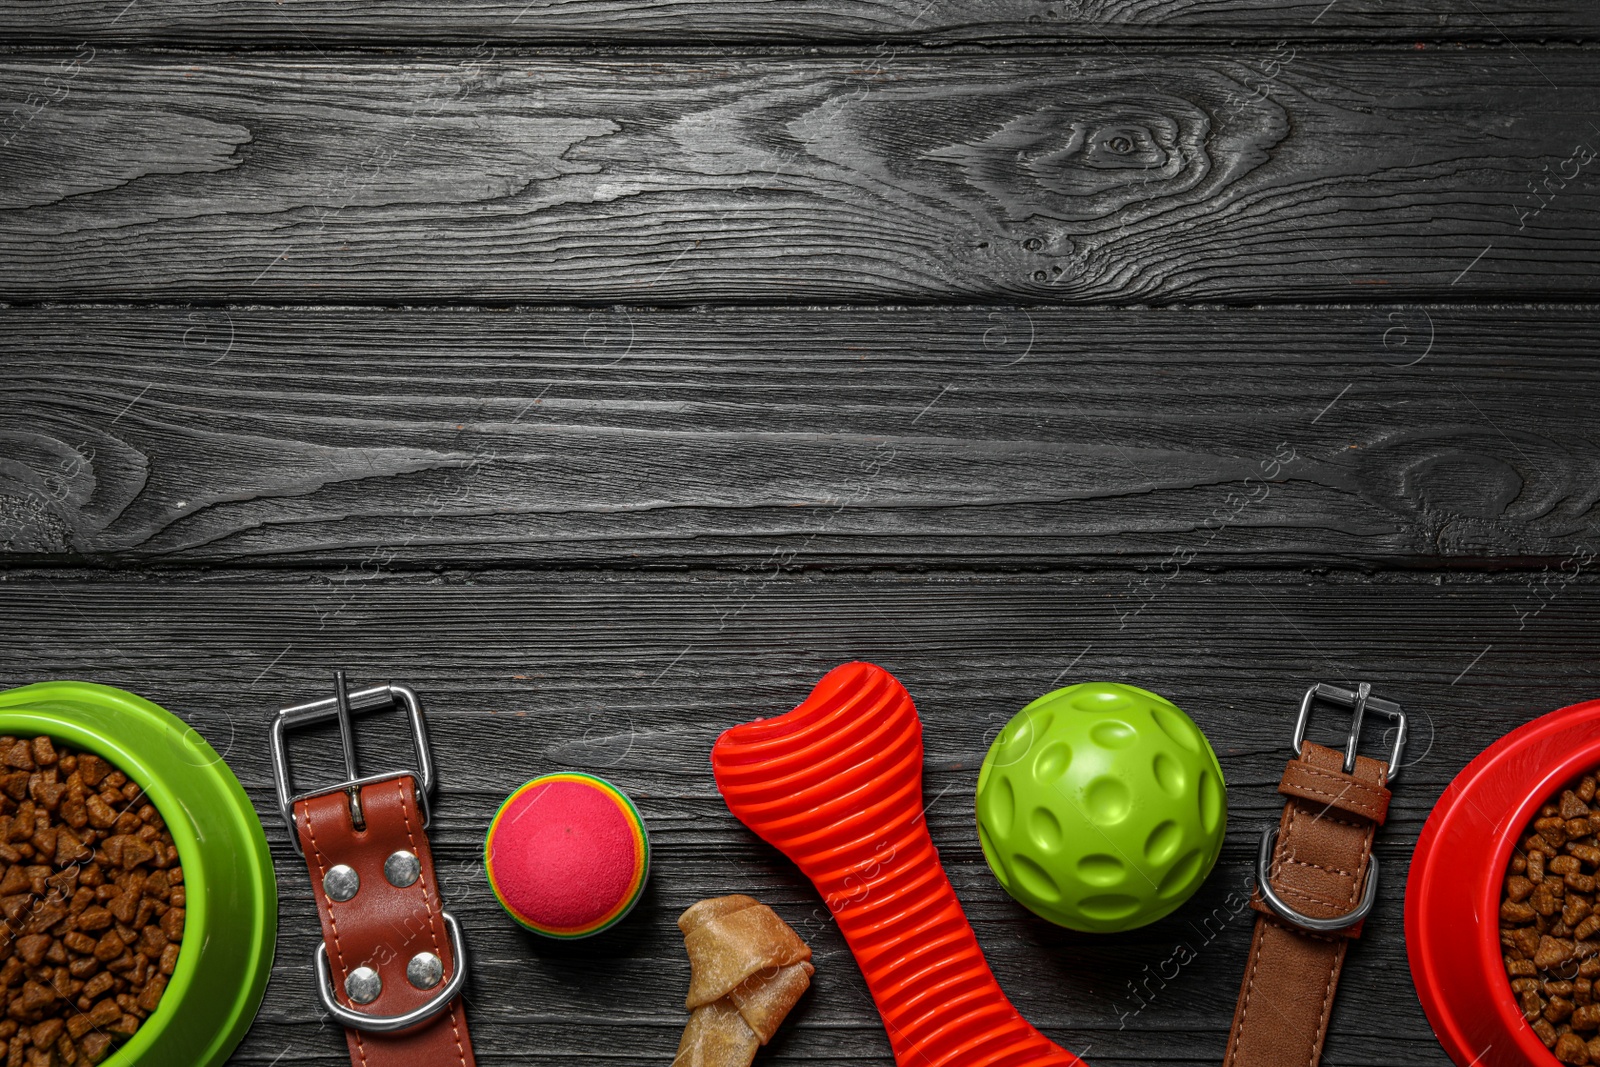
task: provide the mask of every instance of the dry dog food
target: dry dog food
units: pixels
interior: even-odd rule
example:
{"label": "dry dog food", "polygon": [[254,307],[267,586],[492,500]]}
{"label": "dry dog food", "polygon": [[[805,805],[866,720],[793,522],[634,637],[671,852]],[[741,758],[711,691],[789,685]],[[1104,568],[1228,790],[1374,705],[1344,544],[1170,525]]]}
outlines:
{"label": "dry dog food", "polygon": [[1600,811],[1595,807],[1596,778],[1591,775],[1540,808],[1513,856],[1505,882],[1500,912],[1500,930],[1505,966],[1522,1012],[1542,1042],[1565,1064],[1600,1064],[1600,914],[1596,909],[1597,870],[1600,866]]}
{"label": "dry dog food", "polygon": [[70,1067],[98,1063],[135,1032],[157,1006],[176,965],[184,926],[185,890],[173,838],[139,786],[100,757],[57,748],[47,736],[24,739],[0,735],[0,999],[0,1063],[5,1067]]}

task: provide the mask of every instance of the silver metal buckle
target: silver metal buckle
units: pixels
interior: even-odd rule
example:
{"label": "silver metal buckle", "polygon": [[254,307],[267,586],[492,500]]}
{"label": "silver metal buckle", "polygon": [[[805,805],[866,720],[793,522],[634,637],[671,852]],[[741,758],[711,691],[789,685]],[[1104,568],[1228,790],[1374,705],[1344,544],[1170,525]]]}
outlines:
{"label": "silver metal buckle", "polygon": [[[1301,702],[1293,733],[1292,747],[1297,758],[1301,754],[1313,703],[1317,698],[1351,708],[1351,719],[1342,768],[1347,775],[1353,771],[1365,712],[1371,710],[1397,722],[1396,736],[1388,763],[1386,782],[1391,785],[1398,776],[1406,738],[1406,716],[1398,703],[1371,696],[1371,684],[1363,682],[1353,691],[1322,683],[1310,686]],[[1354,926],[1366,918],[1375,903],[1380,865],[1375,855],[1370,858],[1361,900],[1354,909],[1342,915],[1324,919],[1307,916],[1294,909],[1277,896],[1270,885],[1271,861],[1279,827],[1274,824],[1262,832],[1257,857],[1257,885],[1262,899],[1274,913],[1289,923],[1313,932],[1332,933]]]}
{"label": "silver metal buckle", "polygon": [[[430,798],[437,784],[420,701],[410,688],[392,683],[349,693],[343,670],[335,673],[335,696],[278,710],[271,725],[270,738],[276,794],[294,850],[304,856],[294,817],[294,805],[300,800],[342,791],[349,795],[353,823],[359,831],[365,827],[358,794],[362,785],[404,777],[414,778],[424,830],[431,822]],[[462,989],[468,970],[467,950],[457,921],[447,912],[441,911],[452,944],[454,967],[451,977],[427,1003],[404,1014],[383,1016],[356,1012],[340,1004],[335,994],[326,943],[320,944],[314,958],[319,998],[325,1008],[342,1026],[371,1033],[393,1033],[411,1028],[446,1010]],[[408,714],[418,767],[362,777],[358,772],[354,733],[354,715],[399,706]],[[331,720],[338,719],[347,779],[324,789],[294,795],[285,732]]]}
{"label": "silver metal buckle", "polygon": [[466,948],[458,923],[448,912],[440,912],[449,932],[454,959],[454,972],[441,990],[426,1003],[411,1011],[397,1015],[377,1016],[354,1011],[338,1003],[334,990],[326,943],[319,945],[315,960],[318,992],[323,1005],[332,1016],[345,1027],[372,1033],[393,1033],[411,1028],[444,1011],[456,997],[464,984],[468,968]]}
{"label": "silver metal buckle", "polygon": [[[301,800],[340,790],[350,795],[353,821],[359,830],[364,824],[359,805],[359,788],[364,785],[404,776],[415,778],[424,829],[431,823],[430,799],[436,784],[421,703],[410,688],[390,683],[348,693],[342,671],[336,673],[336,693],[331,697],[278,710],[269,730],[275,786],[281,814],[289,831],[290,843],[297,853],[304,856],[294,817],[294,804]],[[418,767],[362,777],[358,775],[354,740],[353,715],[399,706],[408,713]],[[331,720],[338,719],[348,779],[324,789],[294,795],[284,732]]]}
{"label": "silver metal buckle", "polygon": [[1400,775],[1400,762],[1407,735],[1406,717],[1399,704],[1372,695],[1370,683],[1361,682],[1354,691],[1319,682],[1310,687],[1302,699],[1294,729],[1292,747],[1297,758],[1301,753],[1313,703],[1317,698],[1351,708],[1351,718],[1343,765],[1344,774],[1353,773],[1365,711],[1374,711],[1398,723],[1395,739],[1388,763],[1386,782],[1391,784]]}

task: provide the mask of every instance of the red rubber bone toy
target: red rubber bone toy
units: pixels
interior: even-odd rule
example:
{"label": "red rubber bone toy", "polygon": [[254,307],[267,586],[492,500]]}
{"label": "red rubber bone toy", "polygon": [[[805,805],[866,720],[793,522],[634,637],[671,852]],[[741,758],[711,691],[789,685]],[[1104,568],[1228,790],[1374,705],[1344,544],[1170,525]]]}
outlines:
{"label": "red rubber bone toy", "polygon": [[734,815],[791,859],[815,885],[845,934],[882,1017],[899,1067],[1079,1067],[1083,1061],[1045,1038],[1020,1015],[998,986],[940,862],[923,818],[921,724],[908,692],[890,673],[874,665],[857,661],[827,673],[802,705],[779,717],[742,724],[723,733],[710,754],[717,785]]}

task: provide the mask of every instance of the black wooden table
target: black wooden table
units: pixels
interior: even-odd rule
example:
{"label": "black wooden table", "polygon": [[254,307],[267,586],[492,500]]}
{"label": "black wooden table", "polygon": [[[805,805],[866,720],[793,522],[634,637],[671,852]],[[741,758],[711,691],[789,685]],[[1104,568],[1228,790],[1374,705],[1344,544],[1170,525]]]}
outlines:
{"label": "black wooden table", "polygon": [[[1347,966],[1324,1063],[1444,1065],[1408,979],[1401,909],[1407,858],[1433,801],[1474,753],[1530,716],[1597,694],[1600,298],[1600,10],[1582,0],[826,0],[689,2],[324,0],[60,0],[0,5],[0,346],[0,684],[79,677],[133,689],[182,715],[223,752],[258,804],[280,868],[282,937],[265,1005],[234,1064],[334,1067],[348,1060],[312,994],[313,902],[272,805],[264,726],[273,708],[325,694],[331,669],[413,685],[428,703],[443,781],[435,830],[445,892],[477,952],[469,1005],[483,1064],[670,1063],[689,972],[673,919],[696,898],[743,891],[773,904],[816,947],[816,984],[759,1063],[890,1064],[888,1045],[855,965],[807,882],[726,813],[708,773],[709,744],[729,724],[786,710],[832,665],[863,657],[897,673],[925,718],[929,826],[1003,986],[1032,1022],[1097,1065],[1220,1063],[1251,922],[1226,902],[1248,885],[1257,833],[1276,816],[1293,706],[1310,682],[1367,680],[1414,715],[1415,739],[1380,848],[1385,880],[1376,914]],[[1230,823],[1222,861],[1196,898],[1166,920],[1121,937],[1077,935],[1032,918],[985,870],[972,820],[975,770],[996,730],[1034,695],[1097,677],[1166,693],[1206,729],[1228,776]],[[487,820],[506,793],[536,772],[595,770],[637,798],[657,849],[647,897],[624,925],[579,946],[540,942],[502,917],[476,860]],[[362,757],[379,768],[404,742],[374,729]],[[308,778],[335,767],[310,738],[299,761]]]}

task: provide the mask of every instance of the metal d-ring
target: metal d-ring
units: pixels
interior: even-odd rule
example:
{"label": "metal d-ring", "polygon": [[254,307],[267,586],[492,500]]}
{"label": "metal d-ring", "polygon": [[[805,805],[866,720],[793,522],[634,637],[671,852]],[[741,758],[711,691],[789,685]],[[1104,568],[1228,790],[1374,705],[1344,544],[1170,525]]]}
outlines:
{"label": "metal d-ring", "polygon": [[1378,882],[1378,861],[1376,856],[1369,857],[1369,865],[1361,901],[1353,910],[1343,915],[1325,919],[1318,919],[1303,915],[1284,902],[1271,888],[1269,876],[1272,855],[1279,828],[1273,825],[1264,831],[1261,838],[1257,864],[1257,884],[1262,899],[1280,918],[1301,928],[1318,933],[1333,933],[1349,928],[1365,919],[1374,905]]}
{"label": "metal d-ring", "polygon": [[440,912],[449,932],[454,958],[453,974],[443,988],[425,1004],[404,1014],[379,1016],[354,1011],[338,1003],[334,990],[326,943],[319,945],[315,958],[318,992],[323,1005],[335,1019],[345,1027],[372,1033],[393,1033],[411,1028],[444,1011],[456,997],[464,983],[468,968],[467,955],[459,925],[448,912]]}

